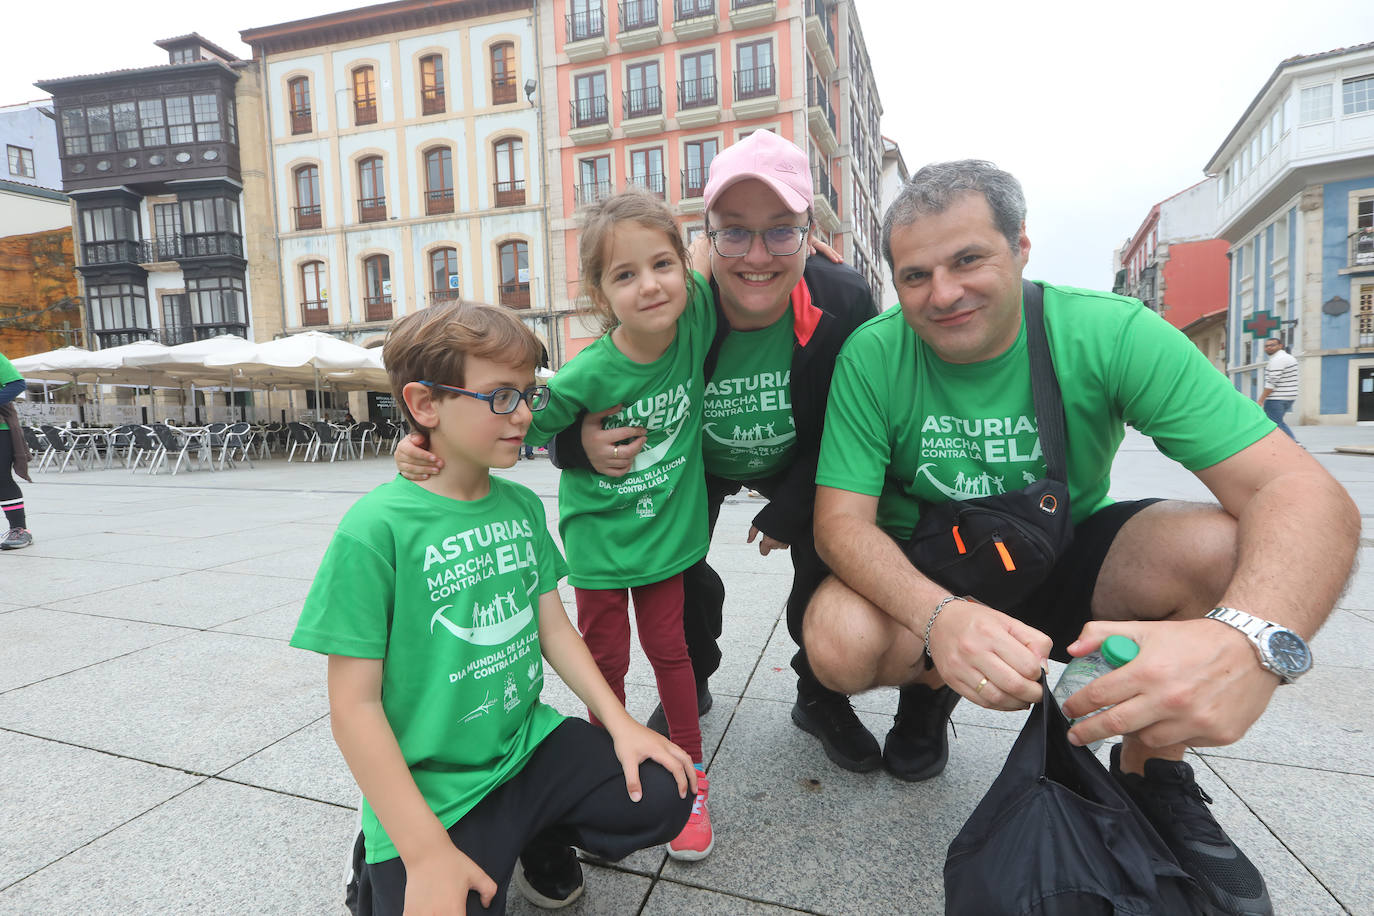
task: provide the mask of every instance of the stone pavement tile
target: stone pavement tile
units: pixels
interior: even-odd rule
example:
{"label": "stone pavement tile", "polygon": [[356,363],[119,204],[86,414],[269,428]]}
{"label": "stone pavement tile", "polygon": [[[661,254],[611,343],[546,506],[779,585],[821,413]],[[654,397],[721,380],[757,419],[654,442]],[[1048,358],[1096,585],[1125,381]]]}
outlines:
{"label": "stone pavement tile", "polygon": [[334,529],[296,524],[291,526],[297,530],[315,528],[319,533],[308,539],[309,532],[302,536],[302,540],[286,549],[278,549],[266,554],[247,559],[215,566],[216,571],[297,579],[313,581]]}
{"label": "stone pavement tile", "polygon": [[63,601],[47,602],[50,607],[73,612],[205,629],[292,601],[303,600],[310,585],[302,580],[210,571],[182,571],[154,582],[144,582]]}
{"label": "stone pavement tile", "polygon": [[[1229,785],[1238,788],[1248,806],[1286,848],[1285,858],[1296,856],[1304,868],[1291,885],[1289,870],[1278,874],[1272,859],[1261,860],[1249,845],[1242,845],[1265,876],[1277,913],[1342,913],[1374,913],[1374,871],[1369,868],[1369,849],[1374,846],[1374,779],[1364,776],[1212,757],[1207,762]],[[1239,845],[1249,843],[1234,832],[1231,819],[1222,822]]]}
{"label": "stone pavement tile", "polygon": [[1335,667],[1319,664],[1296,685],[1276,689],[1266,711],[1241,740],[1229,746],[1201,749],[1203,755],[1234,758],[1374,776],[1374,721],[1369,710],[1374,709],[1374,685],[1367,669]]}
{"label": "stone pavement tile", "polygon": [[157,511],[142,511],[125,516],[120,523],[120,530],[133,534],[172,536],[187,538],[197,538],[248,530],[260,526],[263,522],[246,512],[193,510],[188,508],[177,508]]}
{"label": "stone pavement tile", "polygon": [[186,635],[184,630],[160,625],[93,617],[40,608],[27,608],[0,616],[0,693]]}
{"label": "stone pavement tile", "polygon": [[279,740],[238,764],[218,774],[225,779],[347,807],[358,807],[360,792],[331,734],[329,720],[326,716],[302,729]]}
{"label": "stone pavement tile", "polygon": [[123,563],[110,563],[92,559],[58,559],[33,555],[26,555],[26,551],[13,551],[4,557],[5,565],[4,587],[6,599],[24,606],[45,605],[79,596],[91,595],[134,583],[147,582],[179,574],[179,571],[153,565],[134,565]]}
{"label": "stone pavement tile", "polygon": [[725,913],[734,916],[780,916],[784,914],[815,911],[809,910],[797,910],[775,904],[760,903],[738,897],[687,886],[668,880],[660,880],[655,885],[644,908],[638,912],[643,916],[720,916]]}
{"label": "stone pavement tile", "polygon": [[[6,887],[197,783],[201,779],[174,769],[158,767],[60,743],[0,730],[0,808],[4,809],[5,841],[0,844],[0,888]],[[0,893],[0,910],[17,913],[24,910],[7,908],[4,895]]]}
{"label": "stone pavement tile", "polygon": [[58,535],[48,530],[44,530],[41,537],[36,537],[34,545],[25,551],[31,556],[70,559],[98,558],[110,562],[122,562],[110,559],[110,554],[115,551],[130,550],[138,551],[136,562],[146,562],[148,557],[158,557],[161,564],[160,553],[163,547],[176,542],[175,537],[146,535],[130,535],[114,530],[104,530]]}
{"label": "stone pavement tile", "polygon": [[[148,556],[156,556],[160,565],[185,569],[208,569],[274,554],[296,556],[295,543],[311,541],[314,537],[287,525],[274,532],[270,540],[264,537],[262,528],[203,537],[184,537],[167,544],[150,549],[147,545],[138,545],[126,550],[115,549],[101,558],[110,562],[144,562]],[[311,552],[301,563],[312,561],[318,565],[318,553]]]}
{"label": "stone pavement tile", "polygon": [[217,773],[327,713],[325,659],[274,641],[223,633],[190,633],[183,637],[0,695],[0,726],[148,761],[208,774]]}
{"label": "stone pavement tile", "polygon": [[[26,880],[0,893],[0,910],[12,913],[113,913],[205,914],[210,913],[316,914],[343,912],[343,882],[348,853],[355,833],[355,811],[210,779],[73,853]],[[99,894],[93,909],[92,892]]]}
{"label": "stone pavement tile", "polygon": [[234,633],[284,641],[288,641],[294,632],[304,603],[303,599],[285,603],[276,607],[213,627],[213,631]]}
{"label": "stone pavement tile", "polygon": [[[584,893],[578,900],[558,911],[569,916],[625,916],[638,913],[652,883],[648,877],[619,870],[590,864],[584,861],[582,865],[586,885]],[[512,883],[507,898],[507,916],[536,916],[549,912],[526,901]]]}
{"label": "stone pavement tile", "polygon": [[1337,609],[1331,615],[1311,643],[1315,664],[1325,667],[1330,666],[1361,669],[1374,669],[1374,652],[1369,651],[1374,647],[1374,621],[1352,611]]}

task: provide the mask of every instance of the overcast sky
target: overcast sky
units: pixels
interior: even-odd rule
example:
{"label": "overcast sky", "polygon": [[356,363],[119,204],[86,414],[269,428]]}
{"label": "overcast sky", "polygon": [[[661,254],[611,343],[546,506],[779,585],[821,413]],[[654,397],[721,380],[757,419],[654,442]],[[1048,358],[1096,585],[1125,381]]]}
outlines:
{"label": "overcast sky", "polygon": [[[1159,0],[1137,4],[1081,0],[856,0],[883,105],[882,130],[899,144],[910,170],[928,161],[970,157],[989,158],[1023,180],[1029,204],[1030,276],[1059,283],[1110,288],[1112,250],[1137,228],[1153,204],[1202,179],[1204,167],[1281,59],[1374,40],[1374,4],[1345,0],[1218,2],[1214,0]],[[6,18],[6,46],[0,58],[0,104],[40,97],[32,81],[166,62],[153,40],[194,31],[244,57],[250,52],[238,40],[239,31],[363,5],[355,0],[249,0],[201,6],[178,0],[138,0],[129,6],[97,5],[78,29],[53,18],[53,8],[40,3],[13,4]]]}

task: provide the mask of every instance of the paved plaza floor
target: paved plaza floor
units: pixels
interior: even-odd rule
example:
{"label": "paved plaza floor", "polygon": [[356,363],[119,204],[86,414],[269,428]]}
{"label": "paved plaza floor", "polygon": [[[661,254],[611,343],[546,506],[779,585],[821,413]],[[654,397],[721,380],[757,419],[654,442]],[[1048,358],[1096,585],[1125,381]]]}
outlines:
{"label": "paved plaza floor", "polygon": [[[324,659],[286,645],[315,569],[337,521],[354,500],[394,472],[386,456],[329,465],[261,461],[253,468],[153,476],[110,470],[42,474],[25,491],[35,546],[0,555],[0,914],[339,914],[346,852],[356,829],[358,793],[329,733]],[[711,683],[717,702],[702,722],[711,782],[716,851],[695,865],[670,861],[661,850],[642,851],[613,867],[587,865],[587,893],[569,914],[838,914],[903,916],[943,913],[942,870],[946,847],[997,773],[1024,717],[958,705],[948,770],[924,784],[838,770],[789,719],[795,685],[782,606],[791,578],[786,554],[762,558],[743,541],[758,503],[742,493],[723,508],[711,555],[727,584],[724,664]],[[1297,686],[1278,691],[1269,710],[1241,742],[1190,758],[1219,819],[1265,874],[1278,914],[1374,913],[1374,565],[1364,539],[1361,571],[1314,644],[1316,669]],[[1132,433],[1117,461],[1112,495],[1206,498],[1202,485]],[[1374,428],[1305,427],[1298,437],[1350,489],[1366,518],[1374,513],[1374,457],[1335,453],[1337,445],[1374,445]],[[556,518],[557,471],[540,458],[501,472],[534,488]],[[642,720],[656,704],[651,668],[636,648],[627,684],[630,711]],[[854,699],[862,719],[881,739],[891,724],[896,692],[884,689]],[[567,714],[584,712],[551,672],[545,699]],[[511,913],[537,913],[512,892]]]}

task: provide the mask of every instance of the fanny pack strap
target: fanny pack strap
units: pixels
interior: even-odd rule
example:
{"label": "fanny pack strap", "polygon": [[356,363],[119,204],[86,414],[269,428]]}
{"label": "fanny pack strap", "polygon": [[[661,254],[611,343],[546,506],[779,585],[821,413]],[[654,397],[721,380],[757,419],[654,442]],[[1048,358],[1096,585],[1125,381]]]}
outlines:
{"label": "fanny pack strap", "polygon": [[1023,304],[1026,324],[1034,410],[1036,414],[1039,439],[1049,478],[1066,484],[1066,427],[1062,397],[1050,354],[1043,313],[1043,291],[1040,285],[1023,279]]}

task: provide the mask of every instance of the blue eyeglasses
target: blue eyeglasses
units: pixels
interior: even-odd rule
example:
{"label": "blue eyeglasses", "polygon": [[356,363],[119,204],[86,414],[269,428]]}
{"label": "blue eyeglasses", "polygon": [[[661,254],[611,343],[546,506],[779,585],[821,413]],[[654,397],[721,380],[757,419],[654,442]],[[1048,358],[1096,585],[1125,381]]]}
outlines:
{"label": "blue eyeglasses", "polygon": [[500,387],[487,394],[425,380],[419,380],[419,384],[434,389],[440,389],[487,402],[492,413],[501,415],[513,413],[522,399],[527,403],[531,411],[540,411],[549,403],[549,388],[545,386],[534,386],[524,391],[511,387]]}

